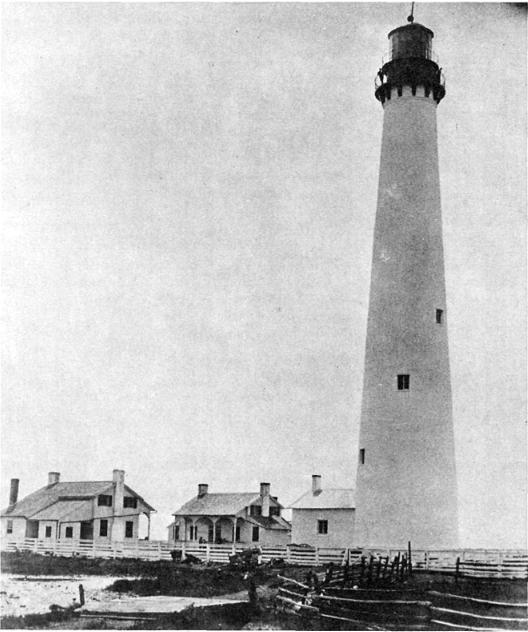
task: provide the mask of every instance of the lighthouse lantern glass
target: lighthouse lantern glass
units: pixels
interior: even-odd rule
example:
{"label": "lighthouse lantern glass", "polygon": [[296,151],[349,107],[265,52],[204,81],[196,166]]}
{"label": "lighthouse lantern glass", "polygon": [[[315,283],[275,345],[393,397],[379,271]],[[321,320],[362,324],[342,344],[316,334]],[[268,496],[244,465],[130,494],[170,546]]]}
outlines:
{"label": "lighthouse lantern glass", "polygon": [[391,60],[406,58],[420,58],[431,59],[432,55],[432,41],[433,33],[428,29],[417,24],[413,24],[396,29],[389,35],[390,39],[390,56]]}

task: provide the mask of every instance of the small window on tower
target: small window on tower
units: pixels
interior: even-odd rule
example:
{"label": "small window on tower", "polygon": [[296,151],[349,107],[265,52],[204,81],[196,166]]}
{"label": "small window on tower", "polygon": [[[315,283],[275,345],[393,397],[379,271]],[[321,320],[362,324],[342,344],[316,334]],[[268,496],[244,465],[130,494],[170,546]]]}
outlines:
{"label": "small window on tower", "polygon": [[397,382],[398,390],[409,390],[410,376],[407,374],[402,374],[397,376]]}
{"label": "small window on tower", "polygon": [[362,466],[365,462],[365,449],[360,449],[359,458],[360,464],[362,464]]}
{"label": "small window on tower", "polygon": [[441,309],[436,309],[436,323],[438,324],[442,324],[443,322],[443,315],[444,311]]}

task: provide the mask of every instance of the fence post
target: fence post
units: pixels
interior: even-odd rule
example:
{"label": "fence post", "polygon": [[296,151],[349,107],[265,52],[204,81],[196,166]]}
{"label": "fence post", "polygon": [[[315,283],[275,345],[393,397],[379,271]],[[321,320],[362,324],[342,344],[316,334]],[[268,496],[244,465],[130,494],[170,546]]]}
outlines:
{"label": "fence post", "polygon": [[160,560],[161,562],[162,556],[161,541],[158,540],[157,544],[158,560]]}
{"label": "fence post", "polygon": [[182,562],[186,557],[186,541],[184,540],[182,540]]}
{"label": "fence post", "polygon": [[209,562],[210,560],[210,548],[211,546],[209,542],[207,543],[206,544],[206,562]]}
{"label": "fence post", "polygon": [[286,560],[288,564],[291,563],[291,550],[289,545],[286,545]]}
{"label": "fence post", "polygon": [[92,556],[95,560],[96,554],[96,541],[94,538],[92,546]]}
{"label": "fence post", "polygon": [[315,566],[319,566],[319,547],[316,547],[315,552]]}

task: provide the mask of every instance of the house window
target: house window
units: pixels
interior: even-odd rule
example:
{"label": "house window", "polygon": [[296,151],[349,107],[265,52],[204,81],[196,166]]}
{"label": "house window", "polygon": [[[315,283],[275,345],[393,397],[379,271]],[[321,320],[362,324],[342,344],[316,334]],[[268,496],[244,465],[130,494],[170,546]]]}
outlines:
{"label": "house window", "polygon": [[326,520],[318,520],[318,534],[327,534],[328,532],[328,521]]}
{"label": "house window", "polygon": [[443,322],[443,313],[444,313],[442,309],[436,309],[436,323],[438,324],[442,324]]}
{"label": "house window", "polygon": [[240,542],[241,534],[241,530],[240,526],[236,526],[235,531],[235,540],[236,542]]}
{"label": "house window", "polygon": [[110,495],[99,495],[98,498],[98,506],[107,506],[111,507],[112,505],[112,496]]}
{"label": "house window", "polygon": [[13,520],[8,520],[7,523],[7,528],[6,530],[7,534],[12,534],[13,532]]}
{"label": "house window", "polygon": [[189,537],[190,540],[197,540],[198,538],[198,527],[196,526],[190,526]]}
{"label": "house window", "polygon": [[214,540],[214,526],[211,524],[208,529],[208,542],[212,543]]}
{"label": "house window", "polygon": [[274,506],[270,506],[270,516],[279,516],[281,515],[281,511],[280,507]]}
{"label": "house window", "polygon": [[215,524],[215,540],[216,542],[220,542],[222,538],[222,532],[221,525],[217,524],[216,526]]}
{"label": "house window", "polygon": [[51,538],[52,536],[52,527],[50,526],[46,526],[45,529],[45,537],[47,538]]}
{"label": "house window", "polygon": [[180,525],[174,525],[173,530],[173,539],[175,540],[179,540],[180,538]]}
{"label": "house window", "polygon": [[134,526],[134,522],[132,521],[126,521],[125,524],[125,537],[128,538],[132,538],[133,536]]}
{"label": "house window", "polygon": [[123,507],[126,508],[132,508],[136,509],[137,507],[137,499],[138,498],[125,496],[124,499]]}
{"label": "house window", "polygon": [[410,376],[411,375],[406,374],[402,374],[397,376],[397,384],[398,390],[409,390]]}
{"label": "house window", "polygon": [[100,520],[100,528],[99,533],[100,537],[107,537],[108,535],[108,520]]}
{"label": "house window", "polygon": [[250,515],[253,516],[261,516],[262,514],[262,507],[259,505],[251,505],[250,508]]}
{"label": "house window", "polygon": [[360,464],[365,464],[365,449],[361,448],[363,449],[360,449],[359,458]]}
{"label": "house window", "polygon": [[68,538],[73,538],[73,527],[69,526],[65,528],[65,537]]}
{"label": "house window", "polygon": [[252,529],[252,541],[254,542],[258,542],[259,540],[259,528],[258,526],[254,526]]}

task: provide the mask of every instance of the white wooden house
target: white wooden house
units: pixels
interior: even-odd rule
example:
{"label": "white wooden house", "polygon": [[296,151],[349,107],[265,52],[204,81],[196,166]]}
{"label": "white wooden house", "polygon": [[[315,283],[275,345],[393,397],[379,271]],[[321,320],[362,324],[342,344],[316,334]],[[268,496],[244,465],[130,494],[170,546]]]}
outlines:
{"label": "white wooden house", "polygon": [[186,503],[174,513],[175,520],[168,528],[168,541],[183,542],[238,543],[242,544],[266,546],[285,545],[289,543],[291,526],[281,515],[283,508],[276,498],[270,495],[270,484],[261,483],[260,492],[236,493],[209,493],[207,484],[198,485],[198,495]]}
{"label": "white wooden house", "polygon": [[147,538],[150,531],[150,513],[155,511],[143,498],[124,483],[125,473],[121,470],[113,470],[113,480],[81,482],[60,482],[60,474],[56,472],[49,472],[47,485],[18,501],[18,479],[12,479],[9,506],[0,512],[0,527],[2,537],[17,539],[29,538],[44,539],[50,538],[54,539],[67,538],[89,540],[109,539],[114,540],[138,539],[139,515],[145,515],[148,521]]}

